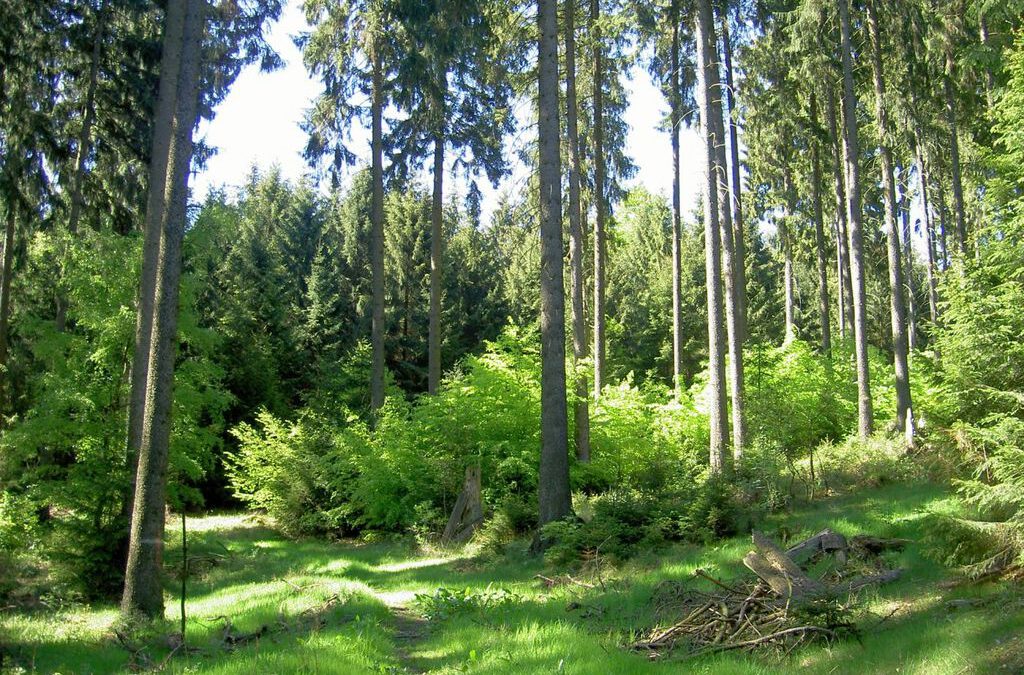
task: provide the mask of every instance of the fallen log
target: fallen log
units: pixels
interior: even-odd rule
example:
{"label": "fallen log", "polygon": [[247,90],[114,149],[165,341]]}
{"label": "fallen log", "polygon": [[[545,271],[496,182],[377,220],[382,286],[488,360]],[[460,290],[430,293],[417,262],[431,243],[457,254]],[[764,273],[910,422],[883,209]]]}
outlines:
{"label": "fallen log", "polygon": [[785,599],[801,601],[823,595],[826,591],[825,586],[818,581],[811,578],[784,552],[760,532],[755,531],[752,536],[752,540],[757,550],[749,552],[743,559],[744,565],[767,584],[776,594]]}
{"label": "fallen log", "polygon": [[887,551],[898,551],[903,549],[911,541],[906,539],[886,538],[870,536],[871,535],[859,535],[852,537],[849,541],[849,547],[852,549],[859,549],[877,555]]}
{"label": "fallen log", "polygon": [[795,562],[800,563],[810,559],[819,554],[828,554],[834,556],[838,564],[845,565],[847,561],[848,542],[844,536],[830,529],[826,529],[807,539],[806,539],[787,549],[786,555]]}
{"label": "fallen log", "polygon": [[897,580],[902,576],[903,570],[899,568],[891,570],[887,570],[878,574],[857,577],[837,585],[832,588],[832,592],[837,594],[844,593],[853,593],[863,589],[869,586],[886,584]]}

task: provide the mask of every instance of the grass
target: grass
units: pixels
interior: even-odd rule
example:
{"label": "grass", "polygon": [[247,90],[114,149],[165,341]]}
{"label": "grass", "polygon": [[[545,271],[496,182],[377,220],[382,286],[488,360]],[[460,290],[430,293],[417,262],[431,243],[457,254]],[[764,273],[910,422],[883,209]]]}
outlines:
{"label": "grass", "polygon": [[[666,580],[690,580],[698,566],[726,580],[745,573],[739,562],[750,544],[744,535],[707,547],[683,546],[647,553],[620,567],[605,571],[594,589],[574,584],[546,588],[534,575],[554,573],[515,545],[506,555],[486,559],[453,552],[423,552],[407,542],[365,544],[311,540],[289,541],[244,515],[216,516],[190,520],[190,546],[195,566],[185,610],[189,618],[187,642],[196,651],[167,658],[171,648],[157,635],[128,636],[146,649],[140,660],[167,672],[238,673],[533,673],[634,673],[667,672],[768,674],[786,672],[953,674],[1024,671],[1024,602],[1013,587],[997,584],[951,591],[938,585],[949,572],[923,556],[923,516],[930,510],[953,508],[941,487],[895,485],[824,501],[771,517],[763,527],[771,536],[797,538],[828,526],[846,534],[867,533],[908,538],[915,541],[891,561],[908,570],[901,580],[862,599],[875,616],[858,640],[804,648],[786,657],[732,653],[698,659],[676,656],[654,662],[621,647],[637,633],[672,622],[672,616],[656,616],[650,602],[656,586]],[[110,673],[127,671],[132,657],[113,635],[119,619],[113,607],[71,606],[48,612],[13,612],[0,616],[0,653],[7,651],[5,666],[43,673]],[[168,622],[158,634],[171,634],[178,619],[177,581],[168,580]],[[258,633],[265,626],[265,633],[231,649],[224,637]],[[951,610],[946,601],[963,596],[979,600],[971,607]],[[175,568],[181,557],[175,541],[166,552],[168,567]],[[418,593],[435,599],[416,601]]]}

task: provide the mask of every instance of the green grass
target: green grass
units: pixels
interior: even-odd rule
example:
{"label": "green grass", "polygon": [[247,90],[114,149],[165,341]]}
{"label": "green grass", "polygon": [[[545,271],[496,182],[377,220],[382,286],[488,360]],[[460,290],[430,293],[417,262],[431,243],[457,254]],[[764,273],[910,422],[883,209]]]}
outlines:
{"label": "green grass", "polygon": [[[534,575],[555,573],[517,547],[496,559],[472,558],[464,554],[417,551],[409,542],[366,544],[287,540],[243,516],[214,516],[190,521],[190,547],[197,560],[197,572],[189,584],[187,643],[198,651],[185,655],[179,652],[165,664],[168,672],[237,673],[359,673],[420,672],[443,673],[636,673],[659,672],[730,673],[828,672],[833,673],[973,673],[1023,671],[1024,661],[1024,603],[1012,587],[1000,584],[949,591],[938,585],[948,572],[923,556],[923,515],[929,510],[953,508],[939,487],[898,485],[825,501],[771,517],[763,527],[771,536],[796,538],[828,526],[849,535],[865,532],[915,540],[890,562],[908,570],[903,579],[862,599],[879,619],[899,609],[876,628],[870,620],[860,639],[804,648],[786,658],[731,653],[694,660],[677,655],[656,662],[621,648],[635,633],[672,622],[672,616],[655,616],[650,599],[657,585],[667,580],[689,580],[698,566],[726,579],[745,574],[738,561],[749,548],[748,537],[736,537],[709,547],[681,546],[646,554],[620,567],[604,571],[596,589],[573,584],[547,589]],[[114,607],[77,607],[48,612],[13,612],[0,617],[0,645],[29,672],[94,673],[124,672],[130,657],[113,636],[118,617]],[[431,622],[417,617],[416,593],[432,595],[441,587],[479,592],[507,589],[506,599],[485,610],[456,600],[453,611]],[[224,619],[229,616],[234,635],[269,629],[263,636],[231,651],[224,645]],[[171,633],[178,617],[177,581],[168,580],[168,622],[161,633]],[[170,649],[152,636],[146,643],[150,662],[160,665]],[[978,607],[949,611],[945,601],[959,596],[985,599]],[[171,567],[181,558],[175,541],[165,555]]]}

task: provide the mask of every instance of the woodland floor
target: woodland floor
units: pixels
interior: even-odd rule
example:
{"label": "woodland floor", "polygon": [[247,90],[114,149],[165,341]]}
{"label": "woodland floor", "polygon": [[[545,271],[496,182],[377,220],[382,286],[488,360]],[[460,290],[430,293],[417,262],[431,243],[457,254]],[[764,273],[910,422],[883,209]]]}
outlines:
{"label": "woodland floor", "polygon": [[[899,582],[866,593],[861,602],[878,618],[862,623],[860,638],[804,647],[787,655],[729,653],[692,659],[680,651],[653,660],[622,645],[678,618],[651,601],[660,582],[690,580],[698,567],[724,580],[748,574],[739,562],[750,546],[749,536],[738,536],[708,547],[679,545],[585,577],[588,586],[572,582],[550,587],[535,575],[558,576],[518,545],[502,556],[475,557],[465,553],[425,552],[408,542],[360,543],[311,540],[289,541],[246,515],[213,515],[189,522],[192,572],[187,603],[187,650],[156,636],[115,635],[116,607],[69,606],[33,611],[5,608],[0,616],[0,648],[5,672],[115,673],[135,669],[206,673],[635,673],[658,672],[717,673],[1024,673],[1024,588],[1005,583],[949,588],[942,583],[951,572],[924,557],[923,514],[954,507],[942,487],[899,485],[816,502],[770,518],[763,528],[771,537],[795,539],[829,526],[846,535],[865,533],[910,539],[912,543],[888,562],[908,570]],[[434,595],[442,588],[457,591],[446,612],[426,617],[416,594]],[[178,617],[177,582],[168,582],[168,620],[163,635],[173,633]],[[463,591],[502,598],[484,610],[458,600]],[[169,568],[181,563],[176,543],[166,553]]]}

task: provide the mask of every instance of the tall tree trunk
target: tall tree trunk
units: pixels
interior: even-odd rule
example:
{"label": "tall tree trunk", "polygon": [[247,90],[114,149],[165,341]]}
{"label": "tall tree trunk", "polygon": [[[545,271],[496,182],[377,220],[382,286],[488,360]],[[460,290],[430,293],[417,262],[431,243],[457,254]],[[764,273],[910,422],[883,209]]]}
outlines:
{"label": "tall tree trunk", "polygon": [[186,6],[172,138],[168,154],[165,205],[160,231],[160,242],[156,281],[147,391],[124,590],[121,605],[123,612],[157,618],[163,617],[163,590],[160,578],[166,502],[166,486],[172,410],[182,243],[187,215],[188,180],[193,148],[192,133],[197,119],[200,65],[206,6],[204,0],[186,0]]}
{"label": "tall tree trunk", "polygon": [[442,287],[444,234],[443,229],[443,193],[445,142],[443,133],[439,132],[435,140],[433,175],[431,242],[430,297],[428,339],[428,393],[432,395],[437,393],[441,376],[441,297]]}
{"label": "tall tree trunk", "polygon": [[737,463],[742,459],[746,444],[745,399],[743,349],[742,303],[740,299],[743,294],[741,278],[742,259],[737,256],[734,230],[732,221],[733,209],[727,154],[724,115],[723,88],[719,79],[718,44],[713,22],[711,28],[715,46],[715,61],[711,84],[716,95],[711,99],[711,111],[716,143],[716,164],[715,179],[717,186],[725,287],[725,306],[728,354],[728,366],[731,401],[733,456]]}
{"label": "tall tree trunk", "polygon": [[669,96],[673,171],[672,262],[672,309],[673,331],[673,381],[674,393],[677,398],[681,395],[683,384],[683,344],[681,232],[682,227],[680,137],[682,118],[682,97],[680,77],[681,60],[680,15],[679,0],[672,0],[670,14],[672,25],[670,92]]}
{"label": "tall tree trunk", "polygon": [[951,260],[948,245],[947,230],[950,220],[950,215],[947,203],[945,187],[940,178],[936,183],[938,214],[937,230],[939,239],[941,268],[946,271],[949,268]]}
{"label": "tall tree trunk", "polygon": [[375,32],[371,37],[372,98],[371,105],[371,174],[372,188],[370,249],[372,310],[371,329],[372,360],[370,389],[371,395],[371,410],[376,411],[383,407],[385,391],[385,361],[384,338],[385,323],[384,308],[385,303],[384,272],[383,133],[384,83],[383,62],[379,47],[379,33],[384,28],[378,24],[371,28]]}
{"label": "tall tree trunk", "polygon": [[581,201],[581,170],[580,143],[578,127],[578,102],[576,82],[576,49],[575,26],[576,0],[565,0],[565,41],[567,130],[570,159],[568,180],[569,200],[569,227],[570,233],[569,252],[571,279],[571,301],[576,393],[574,411],[576,456],[580,462],[590,462],[590,433],[587,375],[582,365],[588,357],[588,345],[584,297],[586,284],[584,266],[585,247]]}
{"label": "tall tree trunk", "polygon": [[720,228],[718,202],[716,136],[712,101],[716,95],[715,86],[717,82],[716,44],[711,0],[697,0],[694,24],[697,47],[698,96],[705,146],[704,217],[705,225],[706,284],[708,305],[709,359],[709,412],[710,434],[709,454],[712,473],[721,474],[726,471],[726,439],[727,435],[723,319],[723,303],[721,282],[722,267],[720,256]]}
{"label": "tall tree trunk", "polygon": [[966,256],[967,250],[967,235],[960,155],[954,81],[955,64],[951,44],[947,43],[946,56],[946,71],[944,79],[944,86],[945,106],[950,136],[950,143],[949,147],[953,198],[953,209],[956,243],[961,256]]}
{"label": "tall tree trunk", "polygon": [[837,219],[836,225],[837,235],[837,284],[839,288],[839,319],[841,336],[845,339],[848,328],[851,332],[854,320],[853,313],[853,296],[849,250],[847,200],[843,167],[842,139],[839,132],[837,107],[833,93],[829,88],[827,96],[827,110],[830,134],[833,147],[834,159],[833,165]]}
{"label": "tall tree trunk", "polygon": [[563,518],[571,512],[568,461],[568,440],[565,361],[564,283],[563,279],[561,209],[561,165],[560,153],[557,0],[538,0],[538,137],[540,157],[540,212],[541,266],[540,270],[542,387],[541,424],[541,451],[539,473],[539,521],[541,525]]}
{"label": "tall tree trunk", "polygon": [[[831,350],[830,300],[829,296],[826,245],[824,230],[822,198],[821,193],[822,177],[820,143],[814,139],[811,144],[812,166],[812,197],[815,226],[819,299],[819,319],[821,327],[821,342],[822,352],[830,358]],[[817,127],[818,121],[818,110],[816,97],[812,95],[810,101],[810,115],[812,124]]]}
{"label": "tall tree trunk", "polygon": [[858,430],[861,438],[868,438],[873,430],[873,416],[868,355],[867,330],[867,314],[863,256],[863,242],[861,200],[859,173],[859,143],[856,116],[856,102],[853,78],[851,31],[848,0],[837,0],[840,18],[843,89],[844,156],[846,167],[847,208],[849,228],[851,277],[853,289],[854,330],[858,392]]}
{"label": "tall tree trunk", "polygon": [[937,277],[935,243],[935,238],[931,206],[929,199],[929,174],[924,155],[922,133],[919,128],[915,132],[915,149],[921,187],[922,210],[924,219],[927,257],[927,277],[929,300],[929,318],[933,325],[937,323],[938,317]]}
{"label": "tall tree trunk", "polygon": [[867,0],[867,11],[873,81],[875,97],[875,117],[878,134],[881,159],[884,211],[888,258],[890,289],[890,306],[897,406],[896,417],[897,428],[905,433],[907,443],[912,445],[915,431],[909,376],[907,324],[904,296],[903,262],[899,236],[895,185],[892,153],[889,143],[889,131],[887,111],[885,107],[885,84],[882,66],[881,36],[875,0]]}
{"label": "tall tree trunk", "polygon": [[[980,10],[978,18],[979,24],[979,34],[981,45],[987,50],[991,49],[990,40],[990,35],[987,16],[984,10]],[[985,89],[987,106],[990,110],[994,104],[995,77],[992,67],[985,67]]]}
{"label": "tall tree trunk", "polygon": [[787,198],[787,213],[778,219],[777,226],[784,263],[783,269],[784,307],[785,326],[784,331],[784,342],[788,343],[796,338],[797,332],[795,324],[795,279],[792,236],[790,227],[796,213],[796,202],[794,190],[789,174],[790,170],[788,166],[783,170],[786,172],[785,187]]}
{"label": "tall tree trunk", "polygon": [[742,204],[742,188],[738,136],[738,115],[734,82],[733,51],[727,10],[721,12],[722,37],[726,84],[726,99],[729,117],[728,129],[730,157],[730,178],[732,214],[732,225],[736,259],[739,263],[736,267],[737,301],[737,323],[741,345],[746,342],[748,331],[746,277],[746,243]]}
{"label": "tall tree trunk", "polygon": [[4,426],[2,414],[6,412],[9,406],[10,391],[9,362],[9,328],[11,308],[11,286],[13,275],[14,250],[17,221],[18,196],[11,196],[6,203],[6,217],[3,244],[2,259],[2,269],[0,269],[0,427]]}
{"label": "tall tree trunk", "polygon": [[606,345],[605,339],[606,253],[605,229],[608,209],[606,186],[606,160],[604,152],[604,73],[602,36],[600,28],[600,0],[590,0],[590,16],[594,40],[593,66],[594,154],[595,190],[594,255],[593,351],[594,369],[594,399],[599,398],[604,384]]}
{"label": "tall tree trunk", "polygon": [[[92,147],[92,130],[95,119],[95,96],[98,80],[99,63],[101,59],[106,17],[105,4],[101,4],[97,13],[97,23],[93,39],[93,45],[83,113],[83,119],[76,150],[75,169],[72,175],[70,189],[70,206],[68,222],[68,232],[72,235],[77,233],[81,212],[84,204],[82,190],[88,158]],[[66,327],[67,302],[66,290],[60,282],[57,293],[55,326],[58,332],[63,332]],[[62,254],[67,255],[66,249]]]}
{"label": "tall tree trunk", "polygon": [[[908,319],[908,344],[911,354],[919,348],[919,339],[917,329],[917,307],[912,238],[910,203],[908,187],[904,187],[902,191],[900,212],[904,270],[906,291]],[[903,173],[906,177],[906,167]]]}
{"label": "tall tree trunk", "polygon": [[185,16],[185,0],[173,0],[167,4],[161,61],[161,73],[154,115],[144,228],[140,283],[136,304],[135,338],[130,376],[130,390],[127,415],[126,456],[129,484],[122,499],[122,518],[125,525],[121,540],[117,545],[120,561],[126,562],[134,501],[139,452],[142,444],[144,418],[149,377],[149,361],[154,311],[155,291],[162,225],[164,216],[167,185],[168,156],[172,138],[179,77]]}

